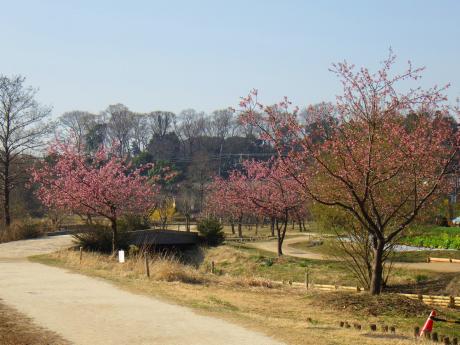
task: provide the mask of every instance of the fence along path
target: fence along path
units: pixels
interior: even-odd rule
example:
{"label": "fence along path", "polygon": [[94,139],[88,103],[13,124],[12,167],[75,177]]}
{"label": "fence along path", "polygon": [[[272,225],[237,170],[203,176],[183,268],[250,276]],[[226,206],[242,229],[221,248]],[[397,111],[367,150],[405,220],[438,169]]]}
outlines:
{"label": "fence along path", "polygon": [[[445,307],[454,308],[460,307],[460,297],[456,296],[438,296],[418,294],[414,294],[396,293],[399,295],[415,300],[419,300],[428,305]],[[290,282],[289,284],[296,287],[304,287],[308,289],[313,289],[323,291],[330,291],[328,292],[336,291],[363,292],[366,290],[362,287],[356,286],[346,286],[334,285],[318,284],[310,283],[308,284],[296,282]]]}

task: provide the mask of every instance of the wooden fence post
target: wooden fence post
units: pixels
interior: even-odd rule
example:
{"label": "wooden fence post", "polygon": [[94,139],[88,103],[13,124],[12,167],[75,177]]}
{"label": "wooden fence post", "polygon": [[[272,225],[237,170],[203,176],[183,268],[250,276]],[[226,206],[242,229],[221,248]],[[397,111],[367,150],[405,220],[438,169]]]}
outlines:
{"label": "wooden fence post", "polygon": [[305,287],[308,291],[309,287],[309,272],[307,268],[305,270],[305,278],[304,276],[305,283]]}
{"label": "wooden fence post", "polygon": [[83,248],[80,246],[79,250],[80,252],[79,261],[81,265],[82,262],[82,252]]}
{"label": "wooden fence post", "polygon": [[211,263],[211,273],[214,274],[215,272],[215,264],[213,260]]}
{"label": "wooden fence post", "polygon": [[449,306],[450,308],[454,308],[456,307],[455,302],[455,297],[453,296],[449,296]]}
{"label": "wooden fence post", "polygon": [[148,257],[149,256],[145,255],[145,267],[146,275],[149,279],[150,277],[149,262]]}

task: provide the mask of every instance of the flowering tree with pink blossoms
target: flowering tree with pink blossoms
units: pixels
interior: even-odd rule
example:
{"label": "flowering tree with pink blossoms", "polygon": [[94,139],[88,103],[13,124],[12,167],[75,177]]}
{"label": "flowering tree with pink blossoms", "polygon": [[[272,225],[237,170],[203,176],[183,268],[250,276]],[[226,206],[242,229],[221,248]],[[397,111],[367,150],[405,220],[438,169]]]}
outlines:
{"label": "flowering tree with pink blossoms", "polygon": [[290,219],[295,219],[299,213],[303,212],[306,206],[306,196],[300,188],[296,181],[285,168],[283,162],[279,159],[274,159],[265,162],[253,161],[247,161],[243,163],[243,172],[235,171],[231,174],[230,178],[236,185],[240,187],[239,194],[244,196],[253,212],[263,217],[267,217],[275,220],[275,228],[277,236],[277,252],[279,256],[283,255],[282,247],[287,229],[287,226]]}
{"label": "flowering tree with pink blossoms", "polygon": [[334,105],[325,104],[308,108],[306,119],[299,120],[299,110],[292,107],[287,99],[273,106],[264,106],[258,102],[256,90],[241,101],[241,121],[258,128],[263,139],[271,142],[282,157],[284,168],[310,198],[320,204],[341,209],[348,213],[371,239],[373,256],[370,288],[371,294],[379,294],[382,288],[385,251],[417,217],[422,209],[433,201],[446,187],[454,158],[458,152],[458,133],[450,124],[447,117],[458,111],[449,106],[443,88],[434,87],[430,89],[408,88],[408,82],[418,81],[424,68],[413,68],[410,62],[406,71],[401,74],[392,75],[391,70],[396,58],[391,51],[381,68],[374,74],[364,67],[358,70],[346,62],[333,65],[331,71],[339,77],[344,90]]}
{"label": "flowering tree with pink blossoms", "polygon": [[220,177],[215,177],[211,184],[207,187],[206,205],[205,210],[215,216],[221,218],[227,219],[230,221],[233,233],[235,233],[235,221],[237,224],[238,237],[242,237],[242,225],[243,219],[250,211],[245,198],[238,197],[237,193],[238,189],[234,187],[234,182]]}
{"label": "flowering tree with pink blossoms", "polygon": [[102,147],[93,155],[89,156],[72,144],[56,142],[49,149],[49,159],[33,169],[32,174],[32,182],[38,184],[37,196],[44,205],[57,209],[101,216],[110,221],[112,233],[112,252],[116,251],[118,246],[117,219],[121,216],[127,214],[143,214],[155,206],[153,201],[157,191],[155,185],[145,176],[141,176],[142,169],[131,170],[131,166],[111,152]]}
{"label": "flowering tree with pink blossoms", "polygon": [[277,249],[279,257],[283,254],[282,250],[282,246],[285,236],[289,219],[295,219],[299,214],[303,214],[306,203],[305,195],[294,178],[284,169],[283,164],[279,159],[273,159],[267,162],[249,161],[243,162],[243,169],[232,171],[228,179],[216,178],[212,184],[215,196],[212,200],[219,208],[220,212],[236,212],[241,215],[244,213],[266,217],[275,220],[278,244]]}

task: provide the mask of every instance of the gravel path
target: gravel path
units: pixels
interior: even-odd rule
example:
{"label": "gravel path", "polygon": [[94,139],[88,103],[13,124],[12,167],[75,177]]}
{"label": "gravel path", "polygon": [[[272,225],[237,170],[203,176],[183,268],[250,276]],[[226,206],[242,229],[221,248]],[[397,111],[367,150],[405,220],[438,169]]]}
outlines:
{"label": "gravel path", "polygon": [[[292,244],[306,241],[306,238],[311,234],[305,233],[299,233],[299,236],[285,239],[283,245],[283,253],[286,255],[302,258],[317,260],[331,260],[331,258],[323,254],[311,252],[307,250],[295,248],[291,246]],[[394,267],[413,269],[427,270],[437,272],[449,273],[456,272],[460,272],[460,264],[452,263],[413,263],[395,262]],[[251,246],[260,249],[276,253],[277,251],[277,241],[265,241],[263,242],[253,242],[248,244]]]}
{"label": "gravel path", "polygon": [[164,345],[177,344],[216,345],[221,344],[274,345],[282,344],[261,334],[221,320],[196,314],[187,308],[167,303],[151,298],[127,292],[101,280],[68,272],[64,270],[26,261],[26,256],[55,250],[70,245],[70,239],[62,237],[51,237],[40,240],[7,243],[0,246],[0,297],[4,302],[31,318],[40,326],[53,331],[75,344],[93,345],[128,344]]}

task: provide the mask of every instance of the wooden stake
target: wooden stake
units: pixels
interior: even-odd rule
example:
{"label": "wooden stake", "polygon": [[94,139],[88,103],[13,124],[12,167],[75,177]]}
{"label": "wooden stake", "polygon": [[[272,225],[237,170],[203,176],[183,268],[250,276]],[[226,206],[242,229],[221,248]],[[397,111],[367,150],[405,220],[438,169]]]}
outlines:
{"label": "wooden stake", "polygon": [[211,263],[211,273],[214,274],[215,272],[215,264],[213,260]]}
{"label": "wooden stake", "polygon": [[449,296],[449,306],[450,308],[454,308],[456,307],[455,298],[454,296]]}
{"label": "wooden stake", "polygon": [[80,254],[79,261],[81,265],[82,262],[82,251],[83,249],[80,245],[79,252],[80,250]]}
{"label": "wooden stake", "polygon": [[307,268],[305,270],[305,275],[304,279],[305,283],[305,287],[308,291],[309,287],[309,272]]}
{"label": "wooden stake", "polygon": [[149,265],[148,257],[149,256],[145,255],[145,269],[147,277],[150,278],[150,274]]}

